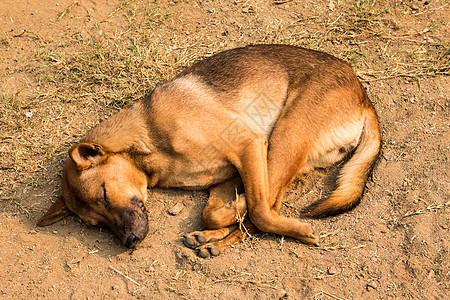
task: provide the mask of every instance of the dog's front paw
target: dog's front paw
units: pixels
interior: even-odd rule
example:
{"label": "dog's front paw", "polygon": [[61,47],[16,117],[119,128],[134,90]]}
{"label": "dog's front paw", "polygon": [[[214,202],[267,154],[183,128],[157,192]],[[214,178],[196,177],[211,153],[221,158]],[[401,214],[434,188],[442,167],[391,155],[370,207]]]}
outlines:
{"label": "dog's front paw", "polygon": [[[213,256],[217,256],[222,253],[232,245],[238,242],[243,240],[247,235],[243,232],[239,230],[237,225],[233,225],[231,226],[215,230],[195,231],[191,233],[184,235],[183,242],[186,246],[190,248],[195,249],[198,256],[203,258],[207,258]],[[252,232],[253,232],[249,226],[248,228]]]}
{"label": "dog's front paw", "polygon": [[212,242],[196,248],[197,249],[195,249],[198,256],[202,258],[208,258],[211,256],[217,256],[221,254],[221,251],[219,247],[218,246],[218,242]]}
{"label": "dog's front paw", "polygon": [[207,232],[203,231],[196,231],[191,233],[190,233],[183,236],[183,242],[186,247],[194,249],[209,242],[213,242],[217,241],[217,239],[209,237],[205,234],[203,234]]}

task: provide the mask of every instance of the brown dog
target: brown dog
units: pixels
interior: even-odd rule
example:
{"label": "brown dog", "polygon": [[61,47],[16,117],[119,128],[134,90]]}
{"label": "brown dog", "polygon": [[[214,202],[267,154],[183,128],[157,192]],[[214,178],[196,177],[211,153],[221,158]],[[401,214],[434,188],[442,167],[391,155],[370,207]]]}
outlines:
{"label": "brown dog", "polygon": [[259,230],[288,236],[307,243],[318,244],[319,236],[308,223],[279,215],[284,191],[298,173],[303,173],[315,167],[327,167],[351,155],[340,171],[337,188],[329,197],[310,206],[306,212],[307,216],[318,217],[336,214],[350,209],[358,203],[380,146],[380,135],[377,117],[364,89],[348,64],[325,53],[285,45],[259,45],[225,51],[198,62],[171,80],[159,86],[148,96],[101,123],[86,135],[84,140],[71,148],[63,169],[61,197],[39,221],[38,226],[49,225],[75,212],[87,225],[105,224],[116,234],[125,246],[130,247],[145,238],[148,231],[148,220],[144,204],[147,199],[147,188],[156,187],[195,189],[209,189],[210,197],[202,213],[202,221],[209,230],[190,233],[183,238],[186,245],[197,249],[200,256],[218,255],[230,245],[243,239],[245,235],[238,227],[238,217],[247,213],[248,217],[243,224],[248,232]]}

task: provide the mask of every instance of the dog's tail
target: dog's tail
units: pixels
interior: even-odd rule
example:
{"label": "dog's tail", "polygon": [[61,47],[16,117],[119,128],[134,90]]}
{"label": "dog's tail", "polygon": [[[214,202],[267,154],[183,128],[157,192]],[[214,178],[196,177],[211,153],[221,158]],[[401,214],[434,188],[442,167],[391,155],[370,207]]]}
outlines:
{"label": "dog's tail", "polygon": [[312,217],[316,218],[336,215],[351,209],[359,203],[363,193],[367,179],[371,172],[379,152],[381,140],[377,115],[372,107],[366,110],[364,120],[364,125],[359,144],[355,150],[352,156],[344,165],[341,170],[337,181],[338,185],[329,197],[314,203],[305,209],[304,215],[308,217]]}

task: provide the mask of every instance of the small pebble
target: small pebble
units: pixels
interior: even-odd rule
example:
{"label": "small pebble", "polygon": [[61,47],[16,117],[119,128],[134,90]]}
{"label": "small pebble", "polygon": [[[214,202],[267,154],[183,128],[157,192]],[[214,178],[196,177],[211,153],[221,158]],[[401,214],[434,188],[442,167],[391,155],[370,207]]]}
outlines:
{"label": "small pebble", "polygon": [[180,213],[181,211],[184,207],[183,203],[179,202],[181,203],[178,203],[172,207],[172,208],[168,210],[168,212],[170,215],[174,215],[174,216]]}
{"label": "small pebble", "polygon": [[368,283],[366,287],[368,291],[374,290],[377,289],[377,283],[374,281],[372,281]]}
{"label": "small pebble", "polygon": [[329,267],[327,271],[327,272],[329,275],[333,275],[339,272],[338,271],[335,267]]}

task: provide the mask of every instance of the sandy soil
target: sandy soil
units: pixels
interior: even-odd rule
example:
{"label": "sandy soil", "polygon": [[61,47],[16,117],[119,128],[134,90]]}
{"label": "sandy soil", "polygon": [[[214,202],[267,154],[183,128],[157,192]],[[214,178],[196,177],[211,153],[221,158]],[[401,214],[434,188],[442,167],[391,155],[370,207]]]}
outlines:
{"label": "sandy soil", "polygon": [[[0,2],[0,217],[0,299],[113,299],[377,299],[445,299],[450,294],[449,133],[449,38],[450,7],[446,1],[282,1],[260,0],[220,2],[208,1],[167,1],[65,0],[58,1],[8,0]],[[207,199],[207,192],[151,189],[148,210],[151,229],[147,238],[134,250],[125,249],[107,229],[87,228],[75,216],[45,228],[36,228],[36,221],[58,196],[61,165],[68,149],[102,118],[129,104],[194,61],[218,51],[248,44],[273,42],[299,45],[327,51],[350,62],[364,83],[380,117],[383,134],[383,151],[361,204],[354,210],[336,217],[312,221],[322,234],[321,248],[311,247],[288,238],[261,233],[216,258],[203,260],[182,245],[181,234],[201,228],[200,213]],[[289,216],[298,216],[301,209],[329,190],[336,172],[332,169],[315,171],[296,180],[288,190],[282,212]],[[185,206],[176,217],[167,213],[178,202]]]}

